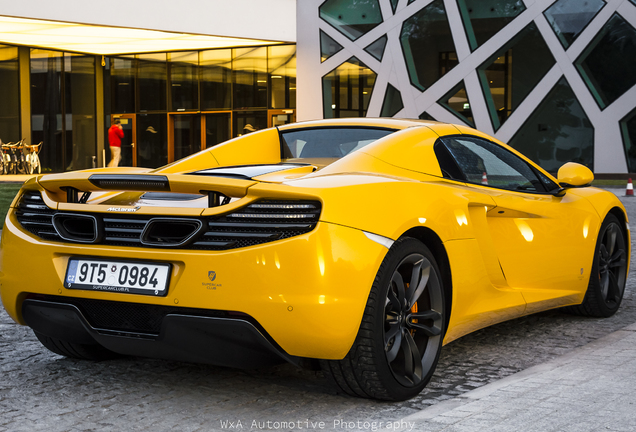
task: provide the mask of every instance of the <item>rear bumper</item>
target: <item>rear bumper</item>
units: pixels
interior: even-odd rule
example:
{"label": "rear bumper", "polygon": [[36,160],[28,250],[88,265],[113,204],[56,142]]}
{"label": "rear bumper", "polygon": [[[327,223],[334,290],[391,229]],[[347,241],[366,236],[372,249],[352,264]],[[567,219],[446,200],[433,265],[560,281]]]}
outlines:
{"label": "rear bumper", "polygon": [[[67,302],[64,298],[51,296],[46,300],[28,299],[23,302],[22,309],[23,318],[32,329],[47,336],[79,344],[98,344],[109,350],[120,354],[218,365],[239,368],[252,368],[272,365],[286,361],[297,364],[299,360],[283,352],[249,317],[241,318],[218,317],[197,314],[205,311],[183,308],[181,314],[167,309],[158,323],[157,331],[140,333],[121,329],[95,327],[95,321],[90,312],[79,305]],[[119,322],[126,319],[122,316],[118,316]]]}
{"label": "rear bumper", "polygon": [[[28,324],[22,315],[22,304],[30,293],[72,299],[87,299],[167,307],[239,312],[252,317],[280,348],[290,356],[327,359],[341,359],[346,355],[355,339],[374,278],[388,249],[369,239],[360,230],[320,221],[311,233],[260,245],[225,251],[170,250],[151,248],[87,245],[45,241],[23,229],[11,209],[5,223],[0,250],[0,296],[9,315],[20,324]],[[73,256],[107,259],[170,263],[172,268],[167,295],[160,297],[122,293],[68,289],[63,285],[69,258]],[[217,273],[214,281],[209,278],[210,272]]]}

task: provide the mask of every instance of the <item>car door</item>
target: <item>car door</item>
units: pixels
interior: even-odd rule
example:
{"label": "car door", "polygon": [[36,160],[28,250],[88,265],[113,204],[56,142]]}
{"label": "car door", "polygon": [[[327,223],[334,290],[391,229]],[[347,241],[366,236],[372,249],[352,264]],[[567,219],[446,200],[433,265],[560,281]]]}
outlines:
{"label": "car door", "polygon": [[[457,164],[446,169],[444,175],[451,177],[461,176],[467,187],[488,195],[494,200],[496,207],[485,210],[487,223],[482,234],[490,237],[492,244],[509,288],[521,291],[528,305],[527,312],[579,302],[581,293],[586,289],[590,274],[596,237],[600,224],[600,219],[589,202],[571,193],[556,193],[558,186],[549,177],[517,155],[500,145],[479,137],[464,135],[442,137],[437,145],[443,145],[443,149],[436,149],[436,153],[447,152],[448,160]],[[483,250],[484,255],[493,251]]]}

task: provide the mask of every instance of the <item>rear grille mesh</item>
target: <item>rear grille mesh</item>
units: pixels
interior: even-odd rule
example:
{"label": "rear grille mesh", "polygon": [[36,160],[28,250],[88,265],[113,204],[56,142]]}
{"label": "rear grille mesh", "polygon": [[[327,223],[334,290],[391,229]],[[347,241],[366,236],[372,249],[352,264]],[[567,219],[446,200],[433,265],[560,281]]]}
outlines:
{"label": "rear grille mesh", "polygon": [[[184,244],[176,247],[178,249],[210,250],[226,250],[247,247],[301,235],[313,230],[318,222],[322,206],[319,201],[262,200],[222,216],[190,218],[193,221],[201,221],[203,226],[199,233]],[[149,221],[158,218],[170,220],[170,216],[155,216],[122,214],[114,215],[98,213],[77,213],[79,215],[90,215],[98,219],[98,225],[102,231],[94,244],[115,246],[170,247],[170,246],[142,244],[142,234]],[[16,211],[17,218],[22,227],[37,236],[45,240],[74,242],[60,238],[53,225],[52,218],[56,211],[46,206],[39,192],[26,192],[21,198]],[[175,218],[175,224],[188,218]]]}

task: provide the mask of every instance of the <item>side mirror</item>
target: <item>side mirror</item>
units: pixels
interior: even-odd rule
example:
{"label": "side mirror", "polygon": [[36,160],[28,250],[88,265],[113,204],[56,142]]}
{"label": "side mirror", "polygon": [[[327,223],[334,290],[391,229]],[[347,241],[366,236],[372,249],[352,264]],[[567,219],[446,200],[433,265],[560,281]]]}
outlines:
{"label": "side mirror", "polygon": [[580,187],[589,186],[594,179],[593,172],[585,166],[574,162],[568,162],[559,168],[557,178],[561,186],[566,187]]}

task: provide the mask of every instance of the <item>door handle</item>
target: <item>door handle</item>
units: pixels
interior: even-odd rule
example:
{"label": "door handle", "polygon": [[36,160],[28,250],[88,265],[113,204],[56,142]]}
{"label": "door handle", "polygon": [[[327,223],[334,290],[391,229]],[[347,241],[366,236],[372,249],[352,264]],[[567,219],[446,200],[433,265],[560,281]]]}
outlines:
{"label": "door handle", "polygon": [[134,148],[135,147],[135,143],[131,143],[132,148]]}

